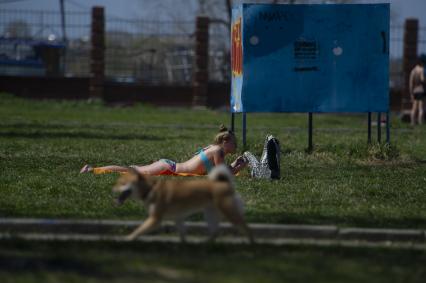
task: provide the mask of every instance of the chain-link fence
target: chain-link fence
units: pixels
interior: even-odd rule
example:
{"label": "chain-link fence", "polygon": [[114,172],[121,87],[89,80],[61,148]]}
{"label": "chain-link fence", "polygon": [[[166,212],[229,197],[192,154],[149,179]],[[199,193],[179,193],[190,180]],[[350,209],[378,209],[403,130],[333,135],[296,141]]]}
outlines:
{"label": "chain-link fence", "polygon": [[128,82],[138,81],[140,82],[157,84],[162,83],[191,83],[191,69],[193,53],[193,34],[195,26],[194,22],[163,22],[130,20],[126,20],[106,17],[106,50],[105,75],[111,79]]}
{"label": "chain-link fence", "polygon": [[[195,55],[194,44],[195,22],[189,21],[157,22],[153,21],[125,20],[106,17],[106,76],[111,79],[127,82],[137,81],[154,84],[190,84],[192,80],[193,68]],[[209,81],[229,81],[229,44],[225,33],[218,33],[221,29],[212,25],[209,40]]]}
{"label": "chain-link fence", "polygon": [[[66,32],[64,35],[61,23],[61,14],[53,11],[6,10],[0,10],[0,74],[17,75],[45,75],[48,67],[57,73],[54,75],[85,76],[89,76],[90,24],[90,13],[86,12],[70,12],[66,14]],[[46,58],[52,66],[46,66]]]}
{"label": "chain-link fence", "polygon": [[419,52],[417,53],[421,54],[426,55],[426,27],[421,27],[419,30],[419,35],[418,48]]}
{"label": "chain-link fence", "polygon": [[[195,56],[194,45],[195,21],[155,21],[129,20],[106,16],[105,44],[106,42],[105,74],[108,79],[126,82],[140,82],[154,84],[190,84],[192,80],[192,68]],[[46,75],[46,67],[43,61],[44,57],[39,49],[53,47],[57,50],[59,75],[74,77],[88,77],[90,73],[90,34],[91,12],[67,12],[65,16],[65,36],[63,32],[61,22],[61,13],[54,11],[0,10],[0,74],[15,75]],[[229,46],[225,28],[212,25],[210,41],[210,56],[209,65],[211,81],[229,81]]]}
{"label": "chain-link fence", "polygon": [[389,49],[390,57],[390,87],[395,89],[395,87],[399,88],[403,86],[403,71],[402,66],[403,50],[404,26],[391,26],[390,33],[390,51]]}
{"label": "chain-link fence", "polygon": [[[0,74],[17,75],[46,75],[46,66],[43,62],[43,57],[49,57],[53,65],[58,64],[52,71],[64,76],[85,77],[90,76],[90,34],[91,12],[67,12],[65,16],[66,27],[64,36],[61,23],[61,14],[56,11],[0,10]],[[151,84],[191,84],[195,54],[194,45],[195,21],[156,21],[130,20],[113,17],[106,15],[105,34],[106,45],[105,62],[105,74],[107,79],[125,82],[139,82]],[[230,81],[229,27],[223,23],[210,23],[209,50],[209,81],[226,82]],[[392,25],[390,39],[390,87],[402,87],[403,83],[402,66],[404,26]],[[426,28],[419,28],[419,54],[426,53]],[[59,56],[59,60],[53,60],[55,56]]]}

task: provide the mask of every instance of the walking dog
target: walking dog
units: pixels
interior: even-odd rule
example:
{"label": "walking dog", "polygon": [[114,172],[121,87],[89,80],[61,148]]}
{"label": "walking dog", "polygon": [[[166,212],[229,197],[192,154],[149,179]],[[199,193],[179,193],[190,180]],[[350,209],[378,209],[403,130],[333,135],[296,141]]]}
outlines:
{"label": "walking dog", "polygon": [[114,187],[113,192],[118,193],[117,203],[122,204],[127,198],[131,197],[143,202],[148,210],[148,218],[139,227],[126,237],[127,240],[132,240],[157,228],[164,219],[174,220],[182,242],[185,242],[185,234],[184,219],[192,214],[203,211],[207,222],[210,234],[209,240],[213,240],[217,237],[220,215],[221,213],[225,218],[242,231],[248,236],[250,243],[253,243],[253,237],[251,231],[245,221],[243,213],[243,204],[241,198],[235,191],[233,176],[225,164],[214,168],[209,175],[207,179],[185,180],[173,179],[165,180],[140,174],[135,168],[129,168],[129,173],[121,176]]}

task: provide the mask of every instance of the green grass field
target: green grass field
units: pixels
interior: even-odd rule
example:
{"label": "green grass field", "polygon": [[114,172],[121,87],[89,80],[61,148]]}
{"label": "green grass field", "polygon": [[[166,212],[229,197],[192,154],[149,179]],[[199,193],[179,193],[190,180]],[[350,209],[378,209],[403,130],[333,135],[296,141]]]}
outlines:
{"label": "green grass field", "polygon": [[178,283],[207,282],[211,283],[222,282],[238,283],[301,282],[423,282],[426,275],[424,264],[426,260],[426,253],[418,251],[329,247],[325,248],[307,247],[291,247],[279,248],[270,246],[258,247],[250,247],[215,245],[192,246],[161,244],[141,245],[137,243],[120,244],[102,243],[39,243],[35,245],[23,242],[0,242],[0,276],[3,282],[45,282],[171,282]]}
{"label": "green grass field", "polygon": [[[86,163],[97,165],[117,165],[146,164],[162,157],[182,161],[192,156],[196,150],[210,143],[221,123],[229,124],[230,114],[225,112],[169,108],[157,108],[145,105],[123,108],[107,107],[99,103],[39,101],[25,100],[0,93],[0,217],[25,217],[133,219],[144,219],[145,209],[132,200],[119,208],[113,205],[111,188],[117,178],[116,174],[95,176],[90,174],[80,175],[79,170]],[[248,127],[248,149],[259,157],[266,134],[270,133],[278,137],[282,145],[282,179],[278,181],[252,180],[246,171],[237,177],[237,188],[245,202],[248,222],[319,224],[334,224],[342,226],[406,228],[426,228],[426,127],[410,128],[393,116],[391,133],[392,146],[366,145],[366,115],[314,115],[314,152],[307,154],[307,114],[250,114],[247,119]],[[155,282],[198,282],[208,273],[207,282],[258,282],[295,281],[353,282],[368,281],[418,281],[425,276],[425,253],[413,251],[294,247],[290,248],[213,246],[189,247],[158,245],[151,247],[140,245],[111,246],[70,244],[60,248],[46,244],[11,243],[3,242],[0,246],[0,272],[0,278],[20,279],[12,282],[56,281],[81,282],[82,277],[97,283],[109,275],[116,281],[134,282],[141,276]],[[51,262],[57,259],[72,271],[62,270]],[[25,272],[19,268],[33,262],[37,266]],[[237,134],[241,142],[240,116],[237,120]],[[91,273],[93,266],[99,268],[97,273]],[[206,260],[193,262],[198,256]],[[124,271],[124,279],[117,274]]]}
{"label": "green grass field", "polygon": [[[55,102],[22,100],[3,93],[0,100],[0,154],[1,182],[0,216],[7,217],[115,218],[126,219],[139,219],[145,212],[136,202],[129,202],[119,209],[113,206],[111,188],[118,175],[79,175],[79,169],[86,163],[97,165],[115,164],[120,165],[145,164],[164,157],[180,161],[190,158],[195,151],[211,142],[220,123],[229,124],[230,117],[228,113],[211,111],[197,111],[186,109],[168,109],[139,106],[128,108],[114,108],[82,102]],[[248,114],[248,149],[259,156],[261,152],[265,135],[271,133],[277,136],[282,144],[282,177],[281,181],[252,180],[245,171],[237,179],[237,186],[246,203],[248,221],[253,222],[322,224],[336,224],[342,226],[358,226],[426,228],[426,135],[423,127],[411,129],[394,119],[392,130],[392,144],[391,148],[375,145],[367,148],[365,115],[318,115],[314,117],[315,130],[314,139],[316,146],[312,154],[306,153],[307,142],[306,115],[292,114]]]}

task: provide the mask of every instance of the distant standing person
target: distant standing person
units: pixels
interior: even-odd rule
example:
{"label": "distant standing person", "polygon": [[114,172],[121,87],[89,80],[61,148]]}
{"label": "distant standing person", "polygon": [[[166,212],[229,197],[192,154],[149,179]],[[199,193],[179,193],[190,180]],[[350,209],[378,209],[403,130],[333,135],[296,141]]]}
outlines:
{"label": "distant standing person", "polygon": [[415,125],[416,121],[416,111],[418,115],[417,119],[418,124],[423,124],[423,112],[424,108],[423,101],[425,97],[424,76],[424,62],[420,57],[416,65],[413,69],[410,74],[409,83],[409,90],[411,98],[412,103],[411,118],[411,125]]}

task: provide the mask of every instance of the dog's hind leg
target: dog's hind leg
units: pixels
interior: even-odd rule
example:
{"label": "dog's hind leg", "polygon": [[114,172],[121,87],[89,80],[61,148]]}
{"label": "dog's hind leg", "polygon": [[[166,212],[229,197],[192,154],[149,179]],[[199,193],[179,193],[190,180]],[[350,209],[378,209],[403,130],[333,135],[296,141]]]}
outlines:
{"label": "dog's hind leg", "polygon": [[219,229],[219,217],[218,212],[215,208],[211,207],[209,207],[204,210],[204,216],[208,226],[209,233],[209,237],[207,241],[213,242],[217,238]]}
{"label": "dog's hind leg", "polygon": [[161,222],[161,218],[150,216],[135,230],[129,235],[128,236],[127,235],[125,239],[130,241],[135,239],[139,236],[153,230],[158,227]]}
{"label": "dog's hind leg", "polygon": [[243,213],[242,212],[242,208],[238,202],[241,200],[237,199],[233,199],[231,200],[227,200],[229,201],[223,203],[219,206],[221,211],[226,218],[236,227],[245,234],[246,234],[248,238],[250,243],[253,244],[254,242],[254,238],[250,229],[244,219]]}

